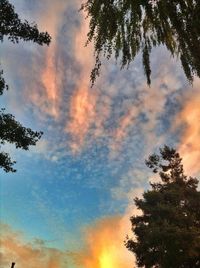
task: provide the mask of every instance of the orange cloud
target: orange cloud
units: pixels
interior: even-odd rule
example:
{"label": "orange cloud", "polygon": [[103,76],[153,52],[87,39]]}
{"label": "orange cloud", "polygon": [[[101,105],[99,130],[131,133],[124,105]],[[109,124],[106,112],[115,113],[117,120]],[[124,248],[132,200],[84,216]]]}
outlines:
{"label": "orange cloud", "polygon": [[124,244],[124,240],[126,239],[126,235],[128,231],[127,225],[124,218],[117,216],[106,218],[101,220],[97,222],[94,226],[87,228],[86,233],[86,242],[85,249],[77,255],[78,263],[81,267],[88,268],[127,268],[132,267],[134,263],[134,259],[133,255],[127,250]]}
{"label": "orange cloud", "polygon": [[[82,12],[81,14],[80,12],[81,20],[80,24],[81,24],[79,31],[76,34],[74,40],[74,50],[76,58],[79,63],[83,69],[82,72],[83,70],[84,75],[86,75],[85,80],[88,86],[89,84],[90,86],[89,78],[90,72],[93,66],[94,61],[93,52],[92,54],[93,48],[92,44],[87,44],[89,45],[85,46],[87,38],[87,34],[89,31],[89,24],[88,20],[85,19],[86,14]],[[80,0],[80,4],[81,6],[81,2]]]}
{"label": "orange cloud", "polygon": [[45,247],[43,243],[37,244],[32,244],[24,242],[22,235],[13,231],[9,226],[1,224],[1,234],[0,243],[1,247],[0,249],[1,257],[1,261],[0,268],[10,267],[11,263],[14,262],[16,263],[17,267],[24,268],[34,268],[38,267],[43,268],[64,268],[68,267],[66,257],[64,253],[56,249],[50,248]]}
{"label": "orange cloud", "polygon": [[59,96],[59,91],[57,80],[57,72],[55,66],[55,48],[53,45],[52,47],[48,49],[46,57],[46,66],[42,73],[41,78],[42,83],[44,87],[46,95],[46,102],[47,100],[49,104],[48,107],[49,107],[47,113],[56,118],[58,118],[59,114],[58,106]]}
{"label": "orange cloud", "polygon": [[[43,62],[41,64],[41,55],[39,59],[37,56],[33,58],[32,70],[34,71],[33,75],[37,75],[36,80],[29,79],[28,84],[28,89],[26,97],[28,99],[35,105],[39,108],[42,113],[52,116],[54,119],[58,119],[60,113],[59,108],[62,93],[60,83],[60,72],[64,70],[65,67],[59,65],[58,69],[57,48],[58,34],[63,17],[63,13],[67,5],[64,0],[60,0],[58,4],[52,1],[45,0],[44,5],[46,6],[45,11],[45,15],[39,16],[37,20],[40,29],[44,29],[51,35],[52,39],[49,47],[44,47],[43,53],[45,53]],[[39,85],[34,82],[38,81],[42,84]],[[24,69],[25,77],[27,71]],[[30,92],[30,86],[31,88],[31,95]],[[42,48],[39,49],[42,51]]]}
{"label": "orange cloud", "polygon": [[90,48],[83,45],[85,45],[88,29],[88,25],[86,21],[82,18],[81,27],[79,32],[76,35],[74,41],[74,52],[77,60],[81,69],[81,75],[74,93],[71,97],[70,104],[70,110],[69,114],[70,120],[66,126],[66,132],[70,133],[72,137],[72,142],[71,140],[70,146],[73,152],[79,152],[84,145],[85,140],[88,133],[91,128],[94,124],[96,120],[97,116],[96,112],[97,96],[91,88],[89,77],[92,66],[93,59]]}
{"label": "orange cloud", "polygon": [[62,14],[66,5],[62,0],[58,3],[48,3],[48,7],[47,14],[40,19],[40,23],[46,27],[46,29],[50,34],[52,38],[52,41],[49,48],[47,48],[45,68],[42,72],[41,76],[41,80],[45,90],[46,96],[44,102],[48,102],[48,112],[46,109],[46,112],[55,118],[58,118],[59,114],[59,104],[61,92],[60,91],[59,82],[57,78],[59,71],[56,67],[56,53],[57,37],[57,33],[59,29],[61,20],[62,18]]}
{"label": "orange cloud", "polygon": [[127,250],[124,243],[127,234],[130,233],[131,228],[128,213],[124,217],[116,216],[111,217],[100,220],[85,230],[84,234],[85,242],[83,250],[70,252],[66,251],[62,251],[52,248],[47,248],[44,241],[37,239],[32,243],[26,243],[21,233],[15,232],[7,225],[1,224],[1,235],[0,242],[1,246],[0,251],[1,261],[0,268],[10,267],[11,263],[15,262],[19,268],[34,268],[38,267],[43,268],[66,268],[72,265],[73,267],[94,268],[128,268],[134,266],[134,255]]}
{"label": "orange cloud", "polygon": [[73,152],[78,152],[82,147],[85,140],[85,138],[89,130],[95,119],[96,115],[95,107],[96,103],[96,96],[89,91],[87,85],[85,88],[84,84],[82,88],[81,86],[72,96],[70,106],[70,120],[67,126],[66,131],[70,133],[72,135],[72,139],[71,148]]}
{"label": "orange cloud", "polygon": [[[171,73],[170,65],[165,63],[165,69],[159,68],[162,72],[154,82],[154,88],[149,89],[145,82],[141,84],[135,89],[130,88],[130,84],[127,84],[127,77],[120,76],[112,80],[112,85],[103,80],[102,75],[99,81],[102,85],[103,89],[92,88],[89,79],[91,71],[93,67],[94,59],[92,51],[94,46],[91,44],[87,47],[84,46],[87,38],[88,26],[88,21],[84,19],[85,14],[82,15],[79,29],[74,26],[72,30],[71,41],[73,44],[72,55],[75,56],[80,68],[80,74],[79,81],[75,81],[76,85],[73,92],[67,92],[69,97],[69,103],[64,103],[63,99],[64,93],[61,85],[63,81],[63,76],[66,76],[65,67],[62,62],[59,62],[59,58],[57,54],[57,35],[63,19],[63,11],[67,9],[71,1],[67,2],[63,0],[59,0],[59,4],[56,4],[49,0],[45,0],[48,5],[45,16],[41,16],[39,23],[40,27],[46,29],[52,36],[52,42],[49,48],[45,48],[45,62],[39,78],[43,86],[42,89],[37,90],[33,80],[31,87],[34,88],[28,96],[34,104],[39,107],[41,114],[46,114],[51,116],[55,119],[60,119],[60,115],[66,111],[66,121],[62,130],[70,134],[71,138],[69,144],[73,152],[80,152],[87,143],[87,137],[91,137],[89,142],[94,142],[96,138],[105,137],[108,142],[111,153],[117,154],[129,135],[130,131],[136,122],[138,115],[142,112],[148,115],[149,122],[139,126],[146,134],[146,138],[152,144],[155,144],[151,140],[158,141],[154,131],[158,122],[157,116],[163,112],[167,95],[180,86],[177,81],[179,79],[173,78],[174,73]],[[122,101],[122,108],[112,105],[119,93],[119,89],[126,86],[127,85],[127,92],[130,102]],[[114,118],[114,123],[112,120],[112,126],[116,126],[114,131],[105,127],[106,120],[110,117],[111,113],[116,111],[119,108],[125,115],[118,118]],[[139,103],[131,102],[132,98],[131,90],[139,92]],[[162,83],[169,85],[168,90],[161,90],[160,87]],[[76,0],[75,4],[78,10],[80,0]],[[37,68],[38,62],[35,62],[33,68]]]}
{"label": "orange cloud", "polygon": [[123,116],[119,119],[117,127],[113,133],[112,140],[110,146],[111,151],[112,155],[114,155],[118,153],[121,148],[122,145],[124,140],[128,137],[130,129],[134,124],[135,120],[136,120],[139,113],[139,111],[138,107],[134,106],[132,106],[124,116]]}
{"label": "orange cloud", "polygon": [[118,129],[116,131],[114,136],[115,136],[116,141],[118,141],[124,139],[128,134],[129,126],[133,124],[134,119],[138,116],[138,109],[135,107],[133,107],[126,115],[121,118],[118,125]]}
{"label": "orange cloud", "polygon": [[200,94],[199,89],[200,83],[199,81],[194,84],[194,87],[198,90],[193,90],[185,102],[184,106],[180,113],[177,115],[176,122],[176,126],[179,126],[179,124],[184,124],[184,128],[183,135],[181,138],[179,149],[180,154],[183,158],[183,164],[185,169],[188,174],[197,174],[200,170],[200,165],[199,167],[200,159],[200,104]]}

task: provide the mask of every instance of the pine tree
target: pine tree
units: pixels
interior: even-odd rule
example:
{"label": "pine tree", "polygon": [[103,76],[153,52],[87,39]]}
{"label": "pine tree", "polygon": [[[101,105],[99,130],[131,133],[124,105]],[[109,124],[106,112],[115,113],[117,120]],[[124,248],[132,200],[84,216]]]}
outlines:
{"label": "pine tree", "polygon": [[200,267],[200,192],[197,190],[198,182],[197,178],[187,177],[184,173],[183,167],[179,154],[173,149],[166,146],[160,150],[160,155],[155,154],[151,155],[146,163],[149,168],[153,169],[153,173],[158,173],[161,179],[161,183],[151,183],[152,189],[144,192],[142,199],[136,198],[135,203],[136,207],[142,211],[142,216],[131,216],[132,229],[135,235],[135,239],[128,239],[125,246],[136,255],[138,267],[177,268],[189,268]]}

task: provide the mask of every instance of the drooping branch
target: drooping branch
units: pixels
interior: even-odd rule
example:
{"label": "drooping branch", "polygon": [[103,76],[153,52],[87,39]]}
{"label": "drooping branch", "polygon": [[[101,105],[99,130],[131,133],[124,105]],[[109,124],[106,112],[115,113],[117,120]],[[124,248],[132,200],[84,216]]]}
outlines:
{"label": "drooping branch", "polygon": [[130,62],[134,61],[136,55],[140,52],[143,56],[143,65],[148,84],[151,84],[151,77],[150,56],[152,48],[164,45],[168,49],[172,56],[178,56],[180,60],[187,79],[192,82],[194,75],[200,76],[200,21],[199,17],[200,11],[200,2],[197,0],[192,1],[188,0],[177,0],[173,1],[165,0],[152,1],[134,0],[87,0],[80,9],[85,11],[89,20],[88,43],[93,41],[96,58],[96,63],[94,68],[91,73],[91,80],[93,84],[100,72],[101,60],[104,56],[109,59],[113,55],[121,60],[121,67],[129,66]]}

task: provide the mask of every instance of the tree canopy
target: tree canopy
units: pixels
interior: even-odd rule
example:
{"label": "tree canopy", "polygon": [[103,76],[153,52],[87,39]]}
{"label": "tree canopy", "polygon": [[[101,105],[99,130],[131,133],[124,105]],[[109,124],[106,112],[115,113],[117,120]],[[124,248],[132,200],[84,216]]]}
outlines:
{"label": "tree canopy", "polygon": [[31,25],[26,19],[23,23],[20,19],[17,13],[15,12],[14,7],[12,4],[10,4],[8,0],[0,0],[0,41],[3,41],[4,36],[7,36],[9,40],[13,42],[18,44],[19,40],[36,42],[37,44],[41,45],[45,44],[49,45],[51,40],[51,39],[50,35],[46,32],[39,32],[37,25],[35,23],[31,23]]}
{"label": "tree canopy", "polygon": [[132,229],[135,235],[135,239],[128,239],[125,246],[136,255],[138,267],[189,268],[200,267],[200,193],[197,189],[198,185],[198,181],[196,178],[188,177],[184,174],[183,166],[179,154],[173,149],[166,146],[160,150],[160,155],[155,154],[150,156],[146,163],[148,167],[152,169],[154,173],[158,173],[161,179],[160,183],[151,183],[152,189],[144,192],[142,199],[136,198],[135,203],[136,207],[142,211],[142,216],[131,216]]}
{"label": "tree canopy", "polygon": [[[0,0],[0,41],[3,42],[4,38],[7,37],[10,41],[14,43],[18,43],[20,40],[27,41],[31,41],[36,43],[40,45],[45,45],[43,44],[49,45],[51,40],[51,39],[50,35],[46,32],[39,32],[37,25],[38,24],[32,23],[28,23],[28,21],[22,22],[19,17],[17,13],[15,12],[14,5],[10,4],[8,0]],[[4,89],[8,88],[2,75],[3,75],[3,71],[1,69],[0,74],[0,94],[2,94]]]}
{"label": "tree canopy", "polygon": [[[35,132],[28,128],[23,127],[20,123],[16,121],[14,116],[10,114],[6,114],[4,113],[4,109],[0,110],[0,144],[2,145],[6,143],[14,144],[16,148],[21,148],[25,150],[28,150],[30,145],[35,145],[36,143],[40,138],[42,134],[42,132]],[[0,152],[0,167],[4,169],[4,171],[9,172],[14,172],[17,170],[13,168],[13,166],[16,162],[11,160],[9,154],[4,152]]]}
{"label": "tree canopy", "polygon": [[[5,36],[13,43],[17,43],[21,40],[26,41],[31,41],[41,45],[45,44],[49,46],[51,39],[50,35],[46,32],[39,32],[37,25],[34,23],[30,24],[28,21],[22,22],[19,17],[17,13],[15,12],[14,7],[8,0],[0,0],[0,41],[3,42]],[[0,109],[0,150],[5,143],[9,143],[14,144],[16,148],[21,148],[28,151],[30,145],[35,145],[40,138],[43,132],[36,132],[28,128],[23,127],[18,121],[16,121],[14,116],[10,114],[5,114],[5,109]],[[9,154],[3,151],[0,151],[0,167],[4,169],[4,171],[9,172],[13,172],[17,171],[12,167],[16,162],[11,160]],[[0,95],[2,95],[5,89],[8,89],[8,85],[7,85],[3,76],[3,69],[0,72]]]}
{"label": "tree canopy", "polygon": [[95,66],[91,73],[91,80],[93,84],[100,71],[101,61],[102,55],[109,59],[113,53],[115,58],[120,60],[122,68],[129,65],[135,58],[138,53],[142,53],[144,71],[148,82],[149,86],[151,82],[151,72],[150,55],[153,47],[164,45],[170,52],[172,56],[177,56],[180,60],[187,79],[192,83],[194,75],[200,76],[200,16],[200,4],[198,0],[132,0],[87,0],[80,9],[85,11],[90,21],[89,26],[88,38],[87,43],[93,41],[96,59]]}

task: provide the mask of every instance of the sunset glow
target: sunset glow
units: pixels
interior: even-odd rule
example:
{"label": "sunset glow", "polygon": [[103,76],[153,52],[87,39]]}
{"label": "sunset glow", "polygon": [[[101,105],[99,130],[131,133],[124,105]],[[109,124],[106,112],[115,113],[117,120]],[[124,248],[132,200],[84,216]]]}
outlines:
{"label": "sunset glow", "polygon": [[79,11],[82,0],[47,0],[41,1],[11,0],[20,16],[36,23],[41,31],[48,31],[52,38],[50,46],[41,46],[33,42],[21,42],[12,45],[6,38],[1,45],[1,67],[4,71],[3,75],[10,88],[0,98],[1,108],[14,115],[21,124],[36,131],[42,131],[43,135],[39,142],[26,151],[16,149],[14,144],[4,144],[15,163],[17,173],[6,173],[0,168],[1,208],[1,223],[2,234],[0,238],[2,262],[0,268],[10,267],[11,262],[16,261],[16,268],[128,268],[135,267],[135,256],[124,247],[127,236],[134,237],[131,228],[130,217],[139,213],[134,204],[133,199],[149,189],[149,182],[158,180],[145,166],[145,159],[165,144],[177,148],[183,160],[184,168],[187,174],[199,178],[200,170],[200,79],[195,76],[193,86],[188,83],[178,60],[170,57],[165,47],[160,47],[152,53],[152,69],[154,73],[151,87],[147,86],[140,57],[127,69],[120,70],[114,59],[102,61],[102,74],[91,88],[90,74],[95,62],[93,44],[85,46],[89,25],[84,13]]}
{"label": "sunset glow", "polygon": [[114,267],[113,257],[110,253],[105,250],[105,252],[102,252],[102,253],[99,259],[100,264],[99,268],[108,268],[108,267],[112,268],[112,267],[114,268],[115,266]]}

